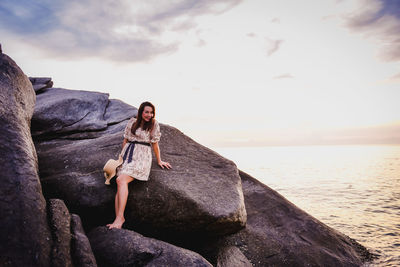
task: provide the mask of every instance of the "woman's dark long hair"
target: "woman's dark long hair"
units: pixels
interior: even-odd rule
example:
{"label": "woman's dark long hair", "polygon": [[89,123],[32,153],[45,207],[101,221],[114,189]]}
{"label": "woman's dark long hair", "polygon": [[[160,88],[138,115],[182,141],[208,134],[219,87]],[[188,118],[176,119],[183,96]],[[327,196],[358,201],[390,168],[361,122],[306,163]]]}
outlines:
{"label": "woman's dark long hair", "polygon": [[138,111],[137,118],[136,122],[133,125],[131,129],[132,134],[135,135],[136,130],[142,125],[142,120],[143,122],[142,116],[145,107],[148,106],[152,108],[153,112],[153,118],[148,122],[144,121],[142,128],[144,130],[149,131],[151,132],[153,128],[154,124],[155,114],[155,108],[153,104],[147,101],[141,104]]}

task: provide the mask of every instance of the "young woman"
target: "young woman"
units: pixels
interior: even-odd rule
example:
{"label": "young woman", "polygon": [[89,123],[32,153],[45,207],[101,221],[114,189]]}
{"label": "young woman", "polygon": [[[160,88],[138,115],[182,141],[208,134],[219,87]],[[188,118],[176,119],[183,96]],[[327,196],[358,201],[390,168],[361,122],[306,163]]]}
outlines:
{"label": "young woman", "polygon": [[139,108],[137,118],[131,118],[125,128],[121,154],[123,158],[123,164],[118,168],[116,181],[117,185],[117,192],[115,198],[115,211],[116,217],[113,223],[106,226],[110,229],[113,228],[121,228],[125,221],[124,214],[128,196],[128,184],[135,179],[145,181],[147,181],[149,177],[152,161],[151,146],[153,149],[159,166],[164,169],[165,168],[170,169],[171,165],[167,162],[161,161],[160,151],[158,143],[161,136],[160,127],[158,123],[155,119],[155,106],[149,102],[143,102]]}

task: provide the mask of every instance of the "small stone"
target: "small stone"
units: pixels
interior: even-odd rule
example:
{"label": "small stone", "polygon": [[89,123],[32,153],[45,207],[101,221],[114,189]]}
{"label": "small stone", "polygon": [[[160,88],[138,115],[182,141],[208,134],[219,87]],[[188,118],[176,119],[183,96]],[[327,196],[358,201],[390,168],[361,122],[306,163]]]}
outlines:
{"label": "small stone", "polygon": [[48,77],[29,77],[30,80],[32,84],[49,84],[47,83],[51,82],[52,78]]}

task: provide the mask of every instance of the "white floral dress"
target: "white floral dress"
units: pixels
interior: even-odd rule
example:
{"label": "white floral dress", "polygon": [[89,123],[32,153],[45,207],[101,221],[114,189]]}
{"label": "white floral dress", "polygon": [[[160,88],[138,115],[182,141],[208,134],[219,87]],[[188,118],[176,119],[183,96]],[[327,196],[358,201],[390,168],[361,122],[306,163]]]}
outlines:
{"label": "white floral dress", "polygon": [[136,131],[134,136],[131,131],[132,126],[136,120],[136,118],[131,118],[128,123],[124,131],[124,136],[128,141],[122,149],[121,153],[124,157],[124,161],[122,165],[117,169],[117,175],[124,174],[128,175],[138,180],[146,181],[149,179],[150,169],[151,171],[152,158],[151,145],[146,145],[138,143],[129,143],[134,142],[154,143],[159,142],[161,136],[160,127],[156,120],[152,132],[146,131],[139,127]]}

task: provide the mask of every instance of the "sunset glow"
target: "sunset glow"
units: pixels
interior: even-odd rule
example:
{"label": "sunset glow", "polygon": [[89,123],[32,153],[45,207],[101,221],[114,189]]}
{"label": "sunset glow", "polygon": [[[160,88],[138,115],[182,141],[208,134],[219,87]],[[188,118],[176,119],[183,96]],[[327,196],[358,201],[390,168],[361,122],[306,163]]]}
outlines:
{"label": "sunset glow", "polygon": [[[94,1],[86,0],[81,2],[57,1],[58,5],[45,1],[40,5],[25,1],[1,1],[0,6],[0,30],[3,51],[14,59],[28,76],[51,76],[56,87],[107,92],[112,96],[135,106],[146,100],[155,103],[159,121],[176,127],[203,144],[211,146],[235,146],[317,144],[351,144],[400,143],[400,40],[400,7],[386,0],[332,1],[307,0],[301,1],[226,0],[222,1],[175,1],[162,4],[151,1],[105,1],[102,7]],[[44,4],[51,16],[42,16]]]}

